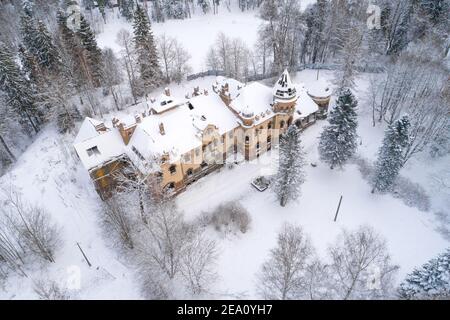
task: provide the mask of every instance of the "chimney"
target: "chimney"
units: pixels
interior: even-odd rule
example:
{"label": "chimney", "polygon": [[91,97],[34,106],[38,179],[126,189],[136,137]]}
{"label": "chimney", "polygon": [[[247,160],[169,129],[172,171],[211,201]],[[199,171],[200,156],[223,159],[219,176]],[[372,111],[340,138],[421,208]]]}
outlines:
{"label": "chimney", "polygon": [[206,89],[204,89],[204,95],[207,96],[208,96],[208,90]]}
{"label": "chimney", "polygon": [[164,91],[166,96],[170,96],[170,90],[167,86]]}
{"label": "chimney", "polygon": [[135,118],[136,123],[141,123],[141,117],[138,113],[137,115],[136,113]]}
{"label": "chimney", "polygon": [[165,131],[163,123],[161,122],[159,125],[160,134],[163,135],[165,135]]}
{"label": "chimney", "polygon": [[117,123],[118,125],[119,121],[118,119],[114,117],[112,120],[112,124],[114,128],[117,128]]}

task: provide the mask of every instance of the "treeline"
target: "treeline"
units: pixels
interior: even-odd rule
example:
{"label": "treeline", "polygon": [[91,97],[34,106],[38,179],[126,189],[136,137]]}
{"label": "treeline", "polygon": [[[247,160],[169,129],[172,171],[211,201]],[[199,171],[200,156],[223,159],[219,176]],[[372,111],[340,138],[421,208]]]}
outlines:
{"label": "treeline", "polygon": [[[1,3],[0,20],[6,23],[1,25],[0,40],[0,143],[2,167],[15,161],[24,141],[28,141],[48,123],[56,123],[60,133],[71,131],[82,116],[102,116],[106,109],[99,100],[100,95],[112,100],[112,104],[119,110],[126,104],[132,103],[131,98],[122,95],[121,84],[124,80],[123,71],[126,71],[132,98],[135,102],[163,82],[181,81],[190,69],[187,63],[189,55],[175,39],[163,36],[157,41],[152,34],[150,21],[144,7],[136,5],[133,14],[133,36],[124,31],[119,32],[117,41],[124,49],[123,54],[118,58],[110,48],[100,49],[87,16],[81,14],[77,17],[70,14],[71,1],[41,3],[39,0],[25,0]],[[164,72],[160,66],[158,50],[160,51]]]}

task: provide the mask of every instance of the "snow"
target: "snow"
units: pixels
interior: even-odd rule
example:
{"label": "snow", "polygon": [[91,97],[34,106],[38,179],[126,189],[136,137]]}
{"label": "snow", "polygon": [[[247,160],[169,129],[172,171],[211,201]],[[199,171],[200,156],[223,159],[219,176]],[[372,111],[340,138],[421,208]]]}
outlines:
{"label": "snow", "polygon": [[[106,132],[98,135],[90,139],[74,144],[74,146],[80,159],[84,166],[87,170],[91,169],[105,162],[118,157],[124,154],[124,146],[123,141],[117,129],[111,129]],[[89,155],[88,150],[92,150],[93,147],[97,149]]]}
{"label": "snow", "polygon": [[[327,245],[332,242],[343,227],[352,229],[364,224],[372,226],[387,239],[388,248],[394,263],[401,265],[398,282],[408,273],[443,251],[450,244],[439,231],[440,223],[432,213],[436,210],[446,211],[449,207],[448,196],[443,189],[434,184],[432,176],[448,170],[449,157],[430,159],[424,155],[411,161],[401,173],[424,186],[432,199],[432,212],[422,212],[389,195],[373,195],[367,182],[361,176],[356,165],[350,164],[343,171],[331,170],[318,160],[317,147],[318,137],[326,121],[319,121],[303,132],[302,138],[305,149],[307,163],[316,162],[318,167],[306,166],[307,177],[299,201],[281,208],[270,190],[259,192],[251,186],[251,181],[258,176],[273,172],[270,158],[275,152],[263,155],[255,162],[240,164],[231,169],[225,167],[192,184],[186,191],[177,197],[177,202],[189,220],[195,219],[202,211],[210,210],[225,201],[240,201],[250,212],[252,219],[250,229],[246,234],[222,237],[211,230],[210,235],[216,238],[219,246],[218,277],[211,290],[213,298],[259,298],[255,291],[255,274],[275,244],[277,232],[285,221],[300,224],[311,237],[319,255],[325,258]],[[43,205],[63,229],[64,246],[56,254],[56,263],[50,265],[45,274],[65,282],[70,268],[75,266],[81,269],[81,289],[75,291],[78,297],[93,299],[141,298],[139,284],[135,282],[134,273],[116,250],[108,245],[99,223],[100,200],[95,191],[88,174],[72,151],[71,144],[73,137],[67,135],[62,142],[56,129],[50,127],[44,130],[30,147],[19,159],[9,174],[0,178],[1,185],[11,183],[20,189],[27,201]],[[357,95],[360,99],[358,132],[362,143],[357,150],[362,156],[373,159],[382,140],[384,127],[372,127],[369,106],[364,103],[368,82],[365,77],[358,79]],[[7,291],[0,291],[0,298],[30,299],[36,297],[32,291],[32,280],[39,279],[43,275],[42,271],[36,271],[27,279],[11,277],[5,287]],[[194,110],[205,110],[215,114],[215,102],[208,99],[219,99],[214,93],[194,98]],[[206,86],[214,82],[213,76],[171,87],[171,91],[176,94],[184,94],[194,86]],[[294,83],[307,83],[316,76],[316,70],[306,70],[291,77]],[[88,268],[77,246],[78,241],[94,266]],[[343,199],[337,222],[333,222],[335,210],[341,194]],[[130,115],[142,110],[143,104],[129,109]],[[329,81],[333,75],[329,70],[320,74]],[[177,129],[168,127],[168,132]],[[170,114],[173,110],[162,114]]]}
{"label": "snow", "polygon": [[238,113],[246,114],[253,113],[253,115],[258,116],[260,120],[255,120],[255,124],[266,121],[269,117],[273,117],[271,105],[273,101],[272,89],[258,82],[253,82],[246,85],[238,91],[240,92],[235,99],[231,102],[230,106]]}
{"label": "snow", "polygon": [[311,98],[307,93],[305,88],[303,84],[296,84],[297,95],[296,112],[296,116],[293,117],[296,118],[297,114],[299,118],[304,118],[311,114],[312,114],[318,111],[318,106]]}
{"label": "snow", "polygon": [[[163,23],[152,23],[152,28],[155,38],[163,34],[177,39],[184,47],[191,56],[190,63],[194,73],[201,72],[208,69],[205,62],[208,48],[215,43],[218,32],[224,32],[230,37],[241,37],[251,49],[257,41],[257,31],[261,20],[257,16],[257,11],[250,11],[242,12],[237,8],[233,8],[230,13],[225,7],[221,7],[218,16],[211,13],[204,15],[197,11],[192,18],[183,20],[167,20]],[[98,43],[101,48],[109,47],[116,52],[120,52],[120,47],[116,42],[116,35],[122,28],[132,33],[132,25],[121,19],[114,19],[105,26],[103,31],[97,37]]]}
{"label": "snow", "polygon": [[[39,269],[29,273],[29,278],[22,278],[12,275],[4,286],[5,290],[0,289],[0,299],[36,299],[33,289],[33,282],[45,277],[57,280],[64,289],[69,283],[71,277],[79,275],[81,287],[69,291],[72,297],[87,299],[139,299],[140,295],[134,279],[134,275],[124,262],[118,259],[116,251],[107,245],[101,230],[99,217],[100,201],[87,172],[76,157],[71,146],[73,136],[67,136],[62,140],[56,128],[48,127],[41,131],[36,140],[19,159],[10,172],[0,178],[0,185],[7,186],[11,184],[21,192],[25,201],[42,206],[49,212],[54,220],[61,228],[63,246],[56,253],[56,262],[52,264],[47,264],[48,270]],[[81,246],[93,266],[88,266],[78,248],[77,243]]]}
{"label": "snow", "polygon": [[85,141],[95,137],[99,135],[99,134],[95,128],[96,126],[101,124],[101,121],[96,120],[88,117],[86,117],[81,126],[75,139],[74,138],[74,143],[77,143]]}

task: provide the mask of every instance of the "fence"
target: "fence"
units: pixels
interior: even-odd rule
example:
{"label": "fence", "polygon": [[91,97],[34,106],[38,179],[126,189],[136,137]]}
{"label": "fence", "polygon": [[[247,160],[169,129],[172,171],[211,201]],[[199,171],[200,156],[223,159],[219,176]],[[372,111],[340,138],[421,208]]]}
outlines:
{"label": "fence", "polygon": [[[334,70],[338,70],[340,65],[329,63],[328,64],[322,63],[317,63],[315,64],[303,64],[299,66],[293,68],[289,68],[291,72],[299,72],[307,69]],[[276,77],[280,76],[280,72],[276,71],[263,74],[255,74],[246,76],[243,80],[244,82],[259,81]],[[186,76],[188,81],[194,80],[202,77],[209,76],[226,76],[225,72],[221,70],[208,70],[206,71]],[[376,73],[380,73],[384,71],[384,68],[380,66],[372,66],[367,64],[365,65],[361,65],[355,66],[356,71],[361,72]]]}

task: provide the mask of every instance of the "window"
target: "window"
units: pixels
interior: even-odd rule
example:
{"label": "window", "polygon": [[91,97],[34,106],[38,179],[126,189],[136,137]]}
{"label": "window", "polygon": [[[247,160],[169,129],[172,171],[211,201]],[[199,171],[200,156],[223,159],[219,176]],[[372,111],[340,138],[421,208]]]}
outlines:
{"label": "window", "polygon": [[185,163],[189,163],[191,159],[191,157],[190,153],[188,153],[184,155],[184,161]]}
{"label": "window", "polygon": [[193,172],[192,168],[191,168],[187,170],[186,174],[189,176],[190,176],[194,173]]}
{"label": "window", "polygon": [[256,146],[256,149],[259,150],[260,146],[260,145],[259,141]]}
{"label": "window", "polygon": [[245,143],[248,144],[250,139],[249,140],[249,136],[246,136],[245,139]]}
{"label": "window", "polygon": [[268,136],[267,138],[267,142],[268,144],[271,143],[271,136]]}
{"label": "window", "polygon": [[166,186],[165,188],[168,190],[173,190],[175,187],[175,183],[173,182],[169,182]]}
{"label": "window", "polygon": [[280,128],[284,128],[285,124],[285,122],[283,119],[280,123]]}
{"label": "window", "polygon": [[269,131],[272,127],[272,122],[269,122],[268,125],[268,126]]}
{"label": "window", "polygon": [[175,165],[171,165],[169,168],[170,175],[171,173],[172,175],[176,173],[176,166]]}
{"label": "window", "polygon": [[141,161],[144,161],[145,159],[139,151],[133,146],[132,147],[132,151],[138,156]]}
{"label": "window", "polygon": [[93,146],[95,147],[92,147],[86,150],[89,157],[90,156],[95,155],[99,155],[100,153],[100,151],[99,151],[97,146]]}
{"label": "window", "polygon": [[203,169],[207,167],[208,165],[204,160],[201,164],[201,168]]}
{"label": "window", "polygon": [[193,110],[194,108],[194,106],[190,103],[192,102],[188,102],[188,106],[189,110]]}

